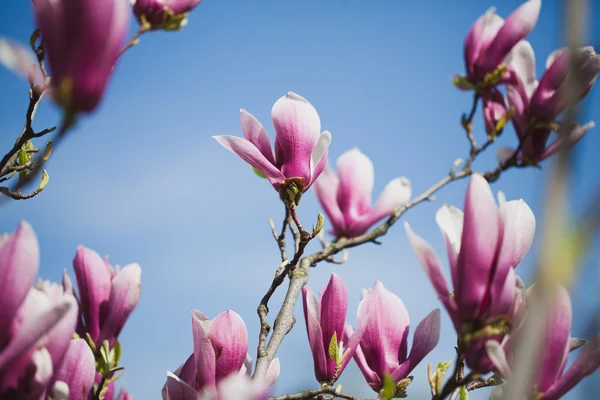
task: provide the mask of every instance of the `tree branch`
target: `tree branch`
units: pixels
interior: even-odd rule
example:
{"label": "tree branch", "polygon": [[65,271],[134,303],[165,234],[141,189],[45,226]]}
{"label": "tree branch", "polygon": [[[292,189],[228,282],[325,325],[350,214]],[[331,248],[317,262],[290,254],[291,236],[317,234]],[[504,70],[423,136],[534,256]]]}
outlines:
{"label": "tree branch", "polygon": [[369,399],[359,398],[347,394],[341,393],[336,393],[336,387],[326,386],[318,389],[310,390],[306,390],[302,392],[293,394],[284,395],[280,396],[270,397],[269,400],[310,400],[325,399],[325,395],[331,395],[334,397],[328,397],[329,399],[333,399],[337,398],[349,400],[371,400]]}

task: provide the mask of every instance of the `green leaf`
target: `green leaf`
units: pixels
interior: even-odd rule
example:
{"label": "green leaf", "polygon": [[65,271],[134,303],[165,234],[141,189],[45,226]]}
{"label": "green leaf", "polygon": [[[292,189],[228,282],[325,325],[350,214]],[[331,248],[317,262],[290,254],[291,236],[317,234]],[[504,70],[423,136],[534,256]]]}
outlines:
{"label": "green leaf", "polygon": [[260,177],[261,178],[267,179],[265,178],[267,178],[265,174],[264,174],[260,171],[254,167],[252,167],[252,169],[256,175]]}
{"label": "green leaf", "polygon": [[380,400],[390,400],[394,398],[395,394],[396,384],[389,373],[386,373],[384,377],[382,389],[380,392]]}
{"label": "green leaf", "polygon": [[452,361],[447,361],[443,362],[440,362],[437,367],[437,370],[440,371],[441,374],[444,374],[448,369],[452,363]]}
{"label": "green leaf", "polygon": [[337,332],[336,334],[335,330],[331,338],[328,349],[328,353],[330,357],[336,364],[336,365],[340,362],[339,358],[338,347],[337,336]]}
{"label": "green leaf", "polygon": [[117,340],[116,340],[113,348],[111,351],[113,354],[113,362],[114,366],[117,366],[119,362],[122,352],[122,348],[119,341]]}

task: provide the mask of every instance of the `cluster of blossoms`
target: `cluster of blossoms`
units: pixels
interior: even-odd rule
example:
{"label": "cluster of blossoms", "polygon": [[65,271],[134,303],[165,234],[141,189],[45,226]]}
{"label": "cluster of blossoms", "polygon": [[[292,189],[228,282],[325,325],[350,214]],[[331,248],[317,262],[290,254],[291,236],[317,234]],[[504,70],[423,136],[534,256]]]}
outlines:
{"label": "cluster of blossoms", "polygon": [[[117,367],[120,350],[117,338],[127,319],[139,301],[141,271],[137,263],[114,269],[95,252],[84,247],[78,249],[73,264],[79,293],[74,292],[69,276],[65,271],[62,285],[40,280],[33,286],[39,267],[39,249],[35,232],[23,221],[14,233],[3,235],[0,240],[0,274],[2,278],[2,307],[0,353],[0,399],[38,399],[43,398],[85,400],[98,390],[99,381],[112,379],[112,368]],[[104,399],[111,400],[114,396],[114,383],[109,382],[104,388]],[[118,400],[133,399],[123,388],[118,395]]]}
{"label": "cluster of blossoms", "polygon": [[[93,250],[80,246],[73,261],[77,294],[66,271],[61,285],[40,281],[34,285],[40,260],[37,240],[31,227],[23,222],[15,232],[0,239],[0,399],[113,399],[121,351],[118,336],[140,298],[141,269],[137,264],[114,268]],[[463,209],[442,205],[435,217],[446,243],[453,289],[449,289],[434,250],[405,223],[407,237],[456,329],[458,354],[475,375],[495,374],[511,382],[518,342],[530,323],[527,312],[538,286],[526,287],[515,271],[532,245],[537,220],[524,200],[507,201],[501,193],[497,205],[486,177],[468,170],[470,177]],[[499,165],[534,165],[556,153],[565,144],[574,145],[594,124],[570,125],[558,119],[568,106],[584,99],[600,73],[600,58],[591,47],[558,50],[549,55],[544,75],[537,81],[533,47],[525,39],[537,23],[542,1],[527,0],[504,21],[492,8],[475,22],[464,43],[466,74],[453,79],[458,88],[474,91],[475,106],[481,100],[487,140],[494,142],[511,120],[519,141],[518,149],[499,149]],[[292,273],[307,243],[320,232],[323,219],[312,234],[302,229],[294,210],[311,185],[332,226],[331,233],[337,241],[364,236],[376,223],[416,204],[407,177],[390,180],[373,206],[374,171],[372,161],[355,147],[338,157],[336,173],[327,162],[332,135],[322,130],[319,114],[306,98],[291,92],[275,101],[271,115],[276,134],[273,147],[263,125],[245,109],[239,114],[244,137],[214,136],[218,143],[244,160],[278,192],[299,232],[294,261],[286,263]],[[132,9],[141,27],[136,36],[150,30],[177,30],[185,25],[189,13],[201,0],[120,0],[33,0],[34,12],[52,76],[32,69],[31,55],[15,45],[0,41],[0,61],[35,82],[40,81],[68,116],[92,111],[98,106],[123,47]],[[381,398],[404,397],[415,367],[437,346],[440,336],[440,310],[434,310],[417,325],[408,352],[409,315],[401,299],[377,281],[358,304],[356,329],[346,322],[348,298],[344,282],[334,273],[318,299],[307,285],[301,289],[309,347],[313,357],[315,377],[323,389],[333,386],[353,358],[370,386]],[[231,309],[211,319],[198,310],[192,312],[193,353],[173,372],[168,372],[162,392],[163,400],[266,400],[281,371],[279,361],[272,353],[265,373],[252,373],[253,363],[248,351],[248,334],[243,319]],[[554,288],[541,339],[543,346],[539,368],[527,387],[527,397],[544,400],[558,399],[600,366],[600,335],[588,342],[570,337],[573,310],[566,288]],[[583,348],[574,363],[566,369],[569,352]],[[132,399],[123,388],[117,396],[118,400]],[[553,131],[559,136],[548,144]]]}

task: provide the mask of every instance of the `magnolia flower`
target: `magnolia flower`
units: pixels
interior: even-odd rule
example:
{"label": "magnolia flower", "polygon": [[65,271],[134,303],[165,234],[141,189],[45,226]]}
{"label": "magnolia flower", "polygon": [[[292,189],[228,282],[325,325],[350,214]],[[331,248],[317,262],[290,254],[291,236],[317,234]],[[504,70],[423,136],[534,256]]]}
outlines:
{"label": "magnolia flower", "polygon": [[[515,114],[512,119],[515,130],[522,143],[522,157],[534,163],[541,161],[559,151],[563,143],[573,147],[594,125],[593,121],[584,125],[568,125],[556,120],[568,105],[568,90],[577,90],[575,97],[578,101],[584,98],[593,86],[600,71],[600,55],[597,55],[592,47],[584,47],[578,50],[577,56],[580,63],[578,77],[581,81],[578,89],[572,86],[569,72],[572,59],[569,49],[560,49],[553,52],[548,58],[545,72],[539,82],[536,79],[534,50],[528,41],[522,41],[515,47],[508,64],[512,74],[512,81],[507,87],[507,98],[509,106],[513,107]],[[547,145],[552,131],[558,132],[558,138],[552,143]]]}
{"label": "magnolia flower", "polygon": [[492,336],[500,343],[509,329],[511,321],[516,314],[519,297],[518,281],[514,269],[530,249],[535,229],[535,217],[525,202],[521,200],[505,202],[501,201],[500,208],[496,205],[490,186],[481,175],[473,174],[470,179],[464,203],[464,214],[457,208],[445,205],[437,212],[436,220],[446,241],[454,290],[451,294],[442,274],[438,257],[428,243],[414,233],[406,222],[406,231],[412,246],[431,281],[437,294],[449,313],[458,334],[467,365],[479,373],[487,373],[493,366],[486,355],[485,341],[471,337],[483,328],[496,334]]}
{"label": "magnolia flower", "polygon": [[[95,359],[93,353],[85,340],[80,338],[71,340],[61,365],[55,375],[55,382],[66,383],[66,392],[63,385],[58,385],[58,389],[56,383],[50,387],[54,389],[48,393],[53,399],[57,398],[56,392],[61,389],[62,398],[72,400],[87,400],[93,386],[96,372]],[[113,397],[107,397],[108,400]]]}
{"label": "magnolia flower", "polygon": [[316,379],[321,383],[333,384],[339,377],[352,357],[366,328],[367,319],[358,319],[357,331],[344,337],[345,322],[348,300],[345,285],[339,276],[332,274],[329,282],[321,294],[320,302],[318,301],[312,291],[306,286],[302,289],[304,312],[310,348],[313,356],[315,375]]}
{"label": "magnolia flower", "polygon": [[175,29],[179,29],[187,23],[187,14],[198,5],[203,0],[134,0],[133,11],[135,15],[140,23],[148,22],[153,29],[165,29],[170,30]]}
{"label": "magnolia flower", "polygon": [[363,234],[375,223],[391,214],[398,205],[409,203],[411,192],[410,182],[404,177],[394,179],[387,184],[373,208],[371,201],[371,195],[373,190],[374,172],[373,165],[370,159],[355,147],[340,156],[337,161],[337,177],[328,165],[315,183],[314,190],[321,205],[328,216],[333,226],[333,234],[338,237],[355,237]]}
{"label": "magnolia flower", "polygon": [[40,31],[51,73],[55,99],[68,113],[91,112],[97,107],[102,97],[127,33],[130,15],[129,2],[125,0],[33,0],[35,18]]}
{"label": "magnolia flower", "polygon": [[118,395],[117,400],[133,400],[133,396],[123,387],[122,387]]}
{"label": "magnolia flower", "polygon": [[76,253],[73,263],[77,284],[82,317],[84,321],[84,331],[79,332],[81,337],[85,337],[86,333],[90,335],[96,346],[100,347],[104,340],[109,340],[111,347],[116,340],[127,319],[138,303],[140,296],[141,270],[138,264],[129,264],[121,269],[117,266],[116,271],[94,251],[83,246],[79,246]]}
{"label": "magnolia flower", "polygon": [[[212,320],[208,319],[205,314],[197,310],[192,313],[192,319],[194,346],[194,351],[182,365],[174,372],[167,372],[167,380],[162,391],[163,399],[178,400],[214,398],[209,396],[221,390],[219,383],[232,375],[239,375],[248,378],[251,370],[251,360],[247,353],[248,347],[248,336],[245,324],[238,314],[230,310],[220,314]],[[274,358],[269,367],[265,379],[260,381],[265,390],[273,384],[279,375],[279,360]]]}
{"label": "magnolia flower", "polygon": [[[372,389],[378,392],[382,389],[385,375],[390,375],[393,381],[397,383],[406,378],[409,374],[430,351],[437,345],[440,335],[440,309],[433,310],[425,319],[420,322],[415,331],[410,355],[407,356],[409,324],[409,316],[404,304],[400,298],[385,288],[381,282],[377,281],[372,289],[363,292],[363,298],[358,307],[357,321],[366,321],[366,328],[358,346],[354,357],[367,382]],[[345,330],[348,335],[352,334],[352,329],[348,325]]]}
{"label": "magnolia flower", "polygon": [[[543,400],[556,400],[562,397],[585,377],[591,374],[600,367],[600,334],[586,344],[584,340],[569,337],[572,323],[572,310],[571,301],[567,290],[560,285],[555,292],[548,310],[539,348],[541,349],[540,360],[534,382],[529,382],[529,390],[532,398]],[[503,346],[494,340],[486,343],[487,350],[496,367],[504,377],[510,380],[512,375],[510,364],[513,358],[511,354],[514,350],[513,345],[518,344],[518,340],[511,340]],[[565,370],[570,352],[583,346],[582,350],[572,365]],[[530,297],[532,291],[536,290],[534,285],[528,291]],[[505,352],[506,348],[508,356]]]}
{"label": "magnolia flower", "polygon": [[63,292],[59,286],[41,282],[35,287],[31,287],[37,273],[39,264],[39,249],[37,239],[33,230],[27,223],[22,222],[14,233],[0,236],[0,275],[2,279],[0,285],[0,359],[0,398],[38,398],[43,395],[62,361],[74,331],[77,313],[76,299],[71,295]]}
{"label": "magnolia flower", "polygon": [[241,110],[241,123],[245,138],[240,138],[232,136],[213,136],[224,147],[237,155],[266,177],[276,191],[294,184],[299,194],[308,190],[322,172],[327,162],[327,152],[331,139],[330,133],[326,131],[320,134],[321,125],[319,115],[312,105],[304,98],[294,93],[290,92],[274,104],[271,114],[276,133],[274,146],[275,152],[271,149],[270,141],[264,128],[257,119],[245,110]]}
{"label": "magnolia flower", "polygon": [[505,21],[495,13],[495,8],[491,8],[474,23],[466,37],[464,45],[464,55],[467,73],[466,79],[474,85],[483,81],[487,75],[496,71],[515,45],[529,34],[537,22],[541,6],[541,0],[528,0],[511,13]]}

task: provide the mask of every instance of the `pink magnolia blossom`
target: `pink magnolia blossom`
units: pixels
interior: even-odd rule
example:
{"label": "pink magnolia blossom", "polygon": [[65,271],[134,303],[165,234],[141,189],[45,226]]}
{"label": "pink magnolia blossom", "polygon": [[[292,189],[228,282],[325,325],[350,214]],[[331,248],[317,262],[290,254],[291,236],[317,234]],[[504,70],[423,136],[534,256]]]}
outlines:
{"label": "pink magnolia blossom", "polygon": [[128,0],[33,0],[34,12],[50,67],[55,100],[69,113],[90,112],[97,107],[104,93],[118,55],[123,45],[127,33],[130,16],[130,6]]}
{"label": "pink magnolia blossom", "polygon": [[[165,25],[164,23],[173,18],[187,20],[187,14],[203,1],[201,0],[135,0],[133,7],[133,11],[139,22],[142,22],[143,17],[154,28],[159,28]],[[180,22],[179,27],[185,25],[185,22]]]}
{"label": "pink magnolia blossom", "polygon": [[275,190],[279,191],[281,187],[293,182],[297,185],[299,192],[305,192],[313,184],[325,167],[327,160],[327,151],[332,137],[328,131],[320,133],[321,125],[319,115],[313,106],[304,98],[294,93],[290,92],[274,104],[271,114],[276,133],[274,146],[275,152],[271,149],[271,145],[265,129],[256,118],[246,111],[241,109],[241,122],[244,138],[229,136],[213,136],[221,145],[240,157],[267,178]]}
{"label": "pink magnolia blossom", "polygon": [[[71,340],[61,365],[55,376],[55,381],[65,383],[67,391],[62,393],[65,399],[74,400],[87,400],[93,386],[96,372],[96,368],[94,355],[90,347],[84,339],[79,338]],[[56,391],[56,383],[49,388],[49,395]],[[58,397],[54,394],[53,398]]]}
{"label": "pink magnolia blossom", "polygon": [[[221,392],[220,382],[233,375],[239,375],[249,379],[251,367],[251,359],[247,353],[248,347],[248,336],[245,324],[238,314],[230,310],[220,314],[212,320],[208,319],[202,312],[195,310],[192,314],[192,321],[194,345],[194,351],[182,365],[172,373],[167,372],[167,380],[162,391],[163,399],[179,400],[212,398]],[[266,391],[275,382],[279,374],[279,359],[274,359],[269,366],[265,379],[261,381]]]}
{"label": "pink magnolia blossom", "polygon": [[[498,333],[496,339],[500,343],[516,313],[519,302],[519,281],[514,271],[531,246],[535,229],[535,217],[525,202],[521,200],[502,203],[500,207],[496,205],[490,186],[481,175],[473,174],[470,179],[465,199],[464,214],[459,209],[445,205],[437,212],[436,219],[446,242],[454,291],[452,295],[442,274],[438,257],[428,243],[414,233],[406,222],[406,231],[412,246],[431,281],[437,294],[449,313],[457,332],[463,336],[475,332],[491,323],[506,323],[494,326]],[[463,343],[466,362],[469,367],[480,373],[491,371],[492,365],[487,357],[484,340],[471,340]]]}
{"label": "pink magnolia blossom", "polygon": [[[600,367],[600,334],[587,343],[583,340],[570,337],[572,322],[572,307],[570,297],[567,291],[563,286],[557,287],[548,310],[539,348],[541,349],[540,360],[534,382],[529,382],[529,390],[534,398],[542,400],[556,400],[562,397],[585,377],[591,374]],[[502,375],[510,381],[512,376],[511,367],[513,359],[514,346],[518,344],[519,330],[516,336],[502,345],[496,341],[490,341],[486,343],[487,351],[495,366]],[[569,353],[581,347],[581,352],[569,368],[566,368]],[[529,297],[536,289],[534,284],[528,291]]]}
{"label": "pink magnolia blossom", "polygon": [[[507,87],[507,96],[508,104],[515,109],[515,114],[512,120],[516,132],[520,140],[524,141],[522,147],[522,157],[532,162],[537,163],[558,152],[564,142],[569,146],[575,145],[595,123],[591,122],[584,125],[568,125],[556,120],[568,105],[567,91],[571,86],[569,73],[571,60],[571,52],[567,49],[560,49],[553,52],[548,58],[546,65],[546,70],[538,83],[536,79],[535,68],[535,57],[533,49],[529,42],[523,41],[517,45],[512,53],[508,64],[512,74],[512,81]],[[577,54],[580,65],[579,75],[581,87],[575,96],[577,100],[583,99],[592,88],[600,71],[600,55],[597,55],[592,47],[584,47],[579,49]],[[553,129],[558,133],[558,137],[553,143],[548,144]],[[557,123],[558,127],[551,127],[552,123]]]}
{"label": "pink magnolia blossom", "polygon": [[[382,389],[385,375],[389,374],[393,381],[397,383],[406,377],[437,344],[440,337],[440,313],[439,308],[433,311],[419,323],[414,333],[410,355],[407,356],[409,325],[409,316],[404,304],[400,298],[385,288],[381,282],[377,281],[373,287],[363,293],[363,298],[358,307],[357,321],[366,321],[366,328],[354,355],[355,359],[367,382],[372,389],[378,392]],[[347,325],[346,330],[347,335],[352,334],[352,329]]]}
{"label": "pink magnolia blossom", "polygon": [[64,293],[61,287],[47,282],[39,282],[35,288],[31,286],[39,268],[39,249],[37,239],[33,230],[28,224],[22,222],[14,233],[0,236],[0,274],[3,278],[0,289],[0,364],[0,398],[38,398],[44,394],[54,375],[62,362],[75,328],[77,313],[77,304],[75,299],[70,293]]}
{"label": "pink magnolia blossom", "polygon": [[372,225],[391,214],[397,206],[408,203],[410,199],[411,190],[410,182],[404,177],[394,179],[388,183],[374,206],[372,206],[371,197],[374,181],[374,172],[373,165],[370,159],[355,147],[340,156],[337,161],[337,176],[327,165],[315,185],[314,189],[320,203],[331,222],[333,227],[333,234],[337,237],[354,237],[364,234]]}
{"label": "pink magnolia blossom", "polygon": [[104,340],[109,340],[111,347],[116,340],[128,317],[138,304],[140,296],[141,270],[138,264],[130,264],[122,268],[117,267],[116,271],[94,251],[83,246],[79,246],[76,253],[73,263],[77,283],[80,305],[84,323],[83,332],[79,332],[81,337],[85,337],[86,332],[90,335],[97,347],[101,346]]}
{"label": "pink magnolia blossom", "polygon": [[467,79],[474,84],[483,81],[486,75],[496,70],[517,43],[526,37],[532,30],[537,22],[541,6],[541,0],[528,0],[523,3],[504,20],[496,14],[495,8],[491,8],[484,14],[476,20],[467,35],[464,45],[464,55],[467,73]]}
{"label": "pink magnolia blossom", "polygon": [[243,374],[234,374],[229,376],[218,382],[216,386],[206,387],[199,392],[185,382],[177,376],[171,373],[167,373],[167,381],[163,390],[163,400],[265,400],[269,397],[270,386],[261,380],[253,380],[249,377]]}
{"label": "pink magnolia blossom", "polygon": [[332,274],[330,281],[321,294],[320,302],[318,301],[312,291],[306,286],[302,289],[304,313],[310,347],[313,356],[315,376],[320,383],[333,384],[339,377],[352,357],[366,328],[367,319],[358,319],[357,331],[350,335],[344,336],[346,322],[345,321],[348,303],[346,288],[343,282],[339,276]]}
{"label": "pink magnolia blossom", "polygon": [[117,399],[118,400],[133,400],[133,396],[123,387],[122,387],[119,392]]}

